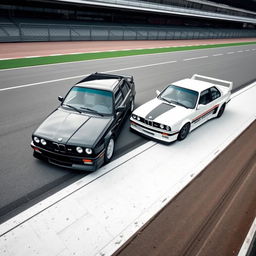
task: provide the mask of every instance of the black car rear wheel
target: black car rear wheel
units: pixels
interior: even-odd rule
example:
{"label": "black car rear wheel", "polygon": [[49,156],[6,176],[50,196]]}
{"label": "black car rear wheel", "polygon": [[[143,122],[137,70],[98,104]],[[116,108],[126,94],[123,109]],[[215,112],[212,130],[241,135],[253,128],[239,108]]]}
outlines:
{"label": "black car rear wheel", "polygon": [[190,124],[188,123],[186,123],[181,129],[178,136],[178,140],[180,140],[180,141],[185,139],[187,136],[189,132],[190,128]]}
{"label": "black car rear wheel", "polygon": [[115,143],[113,137],[111,137],[108,142],[107,145],[105,152],[104,159],[106,164],[107,163],[111,160],[111,159],[113,155],[115,146]]}

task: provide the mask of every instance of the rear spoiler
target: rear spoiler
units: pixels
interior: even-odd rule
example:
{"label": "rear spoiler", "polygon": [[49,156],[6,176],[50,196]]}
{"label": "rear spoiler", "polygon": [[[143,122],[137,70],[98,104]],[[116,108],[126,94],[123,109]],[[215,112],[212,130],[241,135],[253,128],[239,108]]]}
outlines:
{"label": "rear spoiler", "polygon": [[129,83],[133,83],[134,81],[134,77],[132,76],[122,75],[122,77],[126,78]]}
{"label": "rear spoiler", "polygon": [[203,81],[207,80],[209,82],[220,85],[228,85],[230,91],[232,90],[233,86],[233,82],[224,80],[222,80],[210,77],[200,75],[196,74],[194,74],[191,79],[195,80],[199,80]]}

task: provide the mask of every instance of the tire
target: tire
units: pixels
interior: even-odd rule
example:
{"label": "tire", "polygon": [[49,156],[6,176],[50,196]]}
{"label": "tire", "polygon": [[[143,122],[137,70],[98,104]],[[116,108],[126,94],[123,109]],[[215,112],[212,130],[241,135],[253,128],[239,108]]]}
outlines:
{"label": "tire", "polygon": [[108,141],[105,151],[104,159],[105,163],[106,163],[110,162],[111,158],[112,158],[114,153],[115,143],[113,137],[111,137]]}
{"label": "tire", "polygon": [[221,107],[217,115],[217,118],[219,118],[223,115],[225,108],[226,104],[224,103]]}
{"label": "tire", "polygon": [[190,123],[186,123],[181,129],[180,131],[177,139],[180,141],[185,139],[187,136],[189,132],[190,128]]}

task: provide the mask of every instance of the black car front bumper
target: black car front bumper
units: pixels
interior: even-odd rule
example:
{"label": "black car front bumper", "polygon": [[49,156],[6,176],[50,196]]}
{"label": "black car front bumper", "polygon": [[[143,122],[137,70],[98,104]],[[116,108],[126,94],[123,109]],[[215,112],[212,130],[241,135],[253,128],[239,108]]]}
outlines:
{"label": "black car front bumper", "polygon": [[104,162],[104,150],[94,158],[85,158],[89,161],[84,163],[85,157],[81,157],[65,154],[53,152],[34,145],[33,141],[32,140],[31,145],[31,146],[34,150],[33,156],[38,159],[48,161],[48,162],[57,166],[73,169],[87,171],[94,171],[98,169]]}

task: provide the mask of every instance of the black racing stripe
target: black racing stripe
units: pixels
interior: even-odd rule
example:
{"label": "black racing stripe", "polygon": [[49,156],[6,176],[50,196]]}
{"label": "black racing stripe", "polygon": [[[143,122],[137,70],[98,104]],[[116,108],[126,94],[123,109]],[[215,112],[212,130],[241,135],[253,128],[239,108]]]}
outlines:
{"label": "black racing stripe", "polygon": [[160,105],[155,108],[150,112],[147,114],[145,118],[148,119],[153,120],[162,114],[170,110],[176,106],[172,106],[164,103],[161,103]]}

